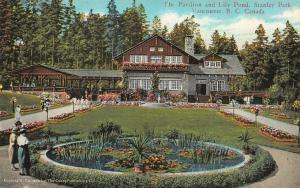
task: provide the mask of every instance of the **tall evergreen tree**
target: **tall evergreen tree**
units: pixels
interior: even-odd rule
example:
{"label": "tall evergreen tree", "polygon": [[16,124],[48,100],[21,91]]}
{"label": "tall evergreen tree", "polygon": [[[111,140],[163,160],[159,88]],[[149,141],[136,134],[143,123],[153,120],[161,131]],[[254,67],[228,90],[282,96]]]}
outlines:
{"label": "tall evergreen tree", "polygon": [[197,32],[199,32],[198,27],[200,26],[195,20],[195,18],[196,17],[192,16],[185,19],[185,20],[178,24],[175,24],[173,29],[169,34],[170,40],[175,44],[183,49],[185,44],[185,37],[189,35],[193,35]]}
{"label": "tall evergreen tree", "polygon": [[120,17],[121,17],[116,5],[115,0],[110,0],[108,6],[107,5],[108,11],[106,26],[106,35],[108,46],[107,50],[105,51],[111,54],[111,57],[113,57],[121,52],[123,47],[122,45],[121,32],[121,28]]}
{"label": "tall evergreen tree", "polygon": [[154,16],[151,26],[151,34],[153,35],[155,34],[162,35],[162,30],[163,32],[162,25],[161,21],[158,16]]}
{"label": "tall evergreen tree", "polygon": [[195,44],[194,49],[195,47],[195,54],[205,54],[207,51],[205,43],[202,37],[200,32],[196,32],[195,37]]}

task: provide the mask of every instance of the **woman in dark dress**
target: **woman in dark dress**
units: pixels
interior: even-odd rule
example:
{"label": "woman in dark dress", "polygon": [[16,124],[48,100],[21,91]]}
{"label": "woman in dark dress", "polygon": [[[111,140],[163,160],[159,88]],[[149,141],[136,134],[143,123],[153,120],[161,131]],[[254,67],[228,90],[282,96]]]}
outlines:
{"label": "woman in dark dress", "polygon": [[29,175],[30,162],[29,145],[28,147],[29,142],[28,138],[26,136],[26,131],[25,129],[21,129],[20,131],[20,135],[17,139],[18,147],[19,145],[18,152],[18,158],[20,170],[20,175]]}

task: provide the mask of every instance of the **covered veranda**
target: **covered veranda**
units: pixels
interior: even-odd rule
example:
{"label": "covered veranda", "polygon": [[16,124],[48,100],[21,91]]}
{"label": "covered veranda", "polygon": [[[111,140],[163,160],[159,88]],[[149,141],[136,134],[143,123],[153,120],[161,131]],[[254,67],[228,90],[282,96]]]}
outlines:
{"label": "covered veranda", "polygon": [[119,90],[117,86],[118,81],[122,80],[122,71],[116,70],[105,70],[83,69],[59,69],[40,64],[27,67],[13,71],[14,76],[18,77],[17,82],[12,84],[11,86],[14,91],[34,91],[57,92],[69,92],[77,90],[77,91],[98,92],[118,92]]}

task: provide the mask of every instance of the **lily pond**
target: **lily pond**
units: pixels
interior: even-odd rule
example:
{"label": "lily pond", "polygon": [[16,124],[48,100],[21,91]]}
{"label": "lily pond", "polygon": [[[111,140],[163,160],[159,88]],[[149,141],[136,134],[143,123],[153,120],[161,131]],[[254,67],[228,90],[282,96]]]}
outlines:
{"label": "lily pond", "polygon": [[124,138],[116,140],[114,143],[109,143],[103,144],[98,140],[94,140],[72,143],[56,147],[47,153],[48,158],[54,161],[65,165],[95,169],[106,171],[123,172],[132,172],[136,171],[136,164],[140,167],[142,172],[166,173],[193,172],[197,172],[221,169],[238,165],[245,160],[244,156],[239,152],[232,148],[212,143],[202,142],[193,137],[188,138],[184,141],[180,138],[175,140],[161,139],[155,138],[151,139],[142,135],[132,138]]}

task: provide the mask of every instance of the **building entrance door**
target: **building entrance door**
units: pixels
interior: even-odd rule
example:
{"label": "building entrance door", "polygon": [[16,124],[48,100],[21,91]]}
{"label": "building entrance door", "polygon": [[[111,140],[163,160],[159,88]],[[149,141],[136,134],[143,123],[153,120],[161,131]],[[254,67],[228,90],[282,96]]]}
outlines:
{"label": "building entrance door", "polygon": [[197,95],[206,95],[206,84],[196,84],[196,91]]}

